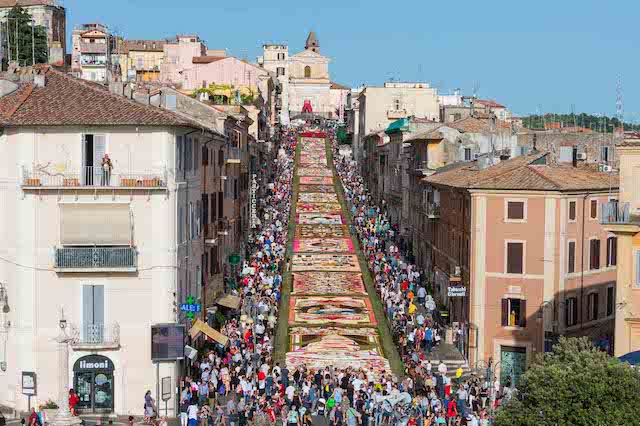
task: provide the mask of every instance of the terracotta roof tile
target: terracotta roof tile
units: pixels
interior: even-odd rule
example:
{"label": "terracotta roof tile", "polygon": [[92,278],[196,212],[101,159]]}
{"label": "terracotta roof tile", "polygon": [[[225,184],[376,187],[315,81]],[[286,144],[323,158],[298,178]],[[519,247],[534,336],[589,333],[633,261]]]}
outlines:
{"label": "terracotta roof tile", "polygon": [[[112,93],[105,87],[67,75],[54,69],[49,69],[46,73],[46,87],[34,87],[31,93],[20,103],[11,116],[3,118],[4,126],[47,125],[51,126],[72,125],[125,125],[148,126],[183,126],[201,128],[197,123],[166,110],[151,106],[141,104],[133,100]],[[16,103],[16,93],[6,96],[13,98]],[[9,103],[9,99],[3,99],[0,104],[5,102]],[[0,109],[5,110],[1,105]]]}
{"label": "terracotta roof tile", "polygon": [[330,89],[350,90],[351,90],[349,87],[342,85],[339,84],[334,82],[330,82]]}
{"label": "terracotta roof tile", "polygon": [[25,7],[43,5],[60,6],[59,4],[52,0],[0,0],[0,7],[14,7],[16,6]]}
{"label": "terracotta roof tile", "polygon": [[596,164],[579,163],[577,167],[565,164],[553,165],[547,164],[549,160],[547,152],[529,154],[513,158],[483,169],[477,169],[478,162],[474,162],[464,167],[435,174],[422,180],[423,182],[443,186],[471,189],[502,190],[522,190],[547,191],[596,190],[617,189],[619,184],[618,173],[598,172]]}
{"label": "terracotta roof tile", "polygon": [[166,42],[163,40],[123,40],[123,47],[125,51],[140,51],[159,52],[163,52],[163,49]]}
{"label": "terracotta roof tile", "polygon": [[227,59],[227,57],[204,56],[199,56],[201,57],[193,57],[192,59],[192,63],[195,64],[206,64],[216,62],[220,60]]}
{"label": "terracotta roof tile", "polygon": [[487,105],[494,108],[506,108],[505,106],[490,100],[478,100],[480,99],[476,100],[475,101],[476,104]]}

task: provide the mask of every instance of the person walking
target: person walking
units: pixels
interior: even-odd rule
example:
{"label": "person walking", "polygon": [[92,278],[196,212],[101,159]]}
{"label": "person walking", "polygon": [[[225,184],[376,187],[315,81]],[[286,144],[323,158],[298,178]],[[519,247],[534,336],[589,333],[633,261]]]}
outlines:
{"label": "person walking", "polygon": [[145,423],[150,423],[155,416],[155,402],[151,395],[151,391],[147,390],[144,397],[144,419]]}

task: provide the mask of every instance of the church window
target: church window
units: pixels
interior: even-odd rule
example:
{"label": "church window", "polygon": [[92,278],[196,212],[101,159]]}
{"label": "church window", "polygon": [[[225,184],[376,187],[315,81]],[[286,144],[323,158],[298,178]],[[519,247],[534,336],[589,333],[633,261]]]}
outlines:
{"label": "church window", "polygon": [[310,78],[311,76],[311,70],[310,66],[305,66],[304,71],[304,77],[306,78]]}

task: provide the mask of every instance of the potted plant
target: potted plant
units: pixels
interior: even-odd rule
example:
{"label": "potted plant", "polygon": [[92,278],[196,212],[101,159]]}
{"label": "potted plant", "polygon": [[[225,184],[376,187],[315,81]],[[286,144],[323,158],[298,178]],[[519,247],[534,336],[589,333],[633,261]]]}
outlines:
{"label": "potted plant", "polygon": [[46,418],[50,421],[54,418],[59,407],[57,403],[51,399],[49,399],[43,404],[42,405],[44,413],[45,411]]}

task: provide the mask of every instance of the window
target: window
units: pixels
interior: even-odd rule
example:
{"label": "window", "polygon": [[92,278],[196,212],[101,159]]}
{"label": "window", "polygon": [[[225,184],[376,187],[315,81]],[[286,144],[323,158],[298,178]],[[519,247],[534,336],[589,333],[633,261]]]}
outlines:
{"label": "window", "polygon": [[209,224],[209,198],[207,194],[202,194],[202,216],[201,223],[205,225]]}
{"label": "window", "polygon": [[502,299],[502,326],[508,326],[515,327],[513,326],[526,327],[526,301],[521,299],[510,299]]}
{"label": "window", "polygon": [[472,161],[473,159],[473,152],[472,148],[464,148],[464,161]]}
{"label": "window", "polygon": [[572,221],[576,221],[576,201],[569,201],[569,220]]}
{"label": "window", "polygon": [[396,111],[400,111],[401,107],[400,109],[400,101],[401,100],[397,99],[395,100],[394,101],[394,110]]}
{"label": "window", "polygon": [[520,201],[519,202],[513,201],[507,201],[507,218],[514,220],[522,220],[525,218],[524,211],[525,207],[525,203]]}
{"label": "window", "polygon": [[180,172],[183,169],[184,165],[184,149],[183,136],[177,136],[176,139],[176,150],[177,164],[177,168]]}
{"label": "window", "polygon": [[202,165],[207,166],[209,163],[209,150],[205,144],[203,144],[202,147]]}
{"label": "window", "polygon": [[607,250],[606,267],[617,265],[617,237],[608,237],[607,240]]}
{"label": "window", "polygon": [[597,217],[598,201],[596,200],[591,200],[590,203],[590,218],[592,219],[596,219]]}
{"label": "window", "polygon": [[615,301],[615,295],[614,288],[615,287],[611,286],[607,288],[607,302],[606,315],[609,316],[613,314],[614,313]]}
{"label": "window", "polygon": [[104,333],[104,286],[100,285],[82,285],[82,317],[83,321],[82,326],[82,334],[86,342],[95,343],[101,343]]}
{"label": "window", "polygon": [[223,193],[221,190],[218,194],[218,218],[220,219],[224,217],[224,204]]}
{"label": "window", "polygon": [[568,244],[568,254],[567,259],[568,257],[567,273],[574,273],[575,271],[575,262],[576,246],[576,242],[571,240]]}
{"label": "window", "polygon": [[588,315],[587,316],[589,321],[593,321],[598,319],[598,293],[595,292],[588,295],[587,304],[587,311]]}
{"label": "window", "polygon": [[283,67],[277,67],[276,72],[277,70],[277,76],[284,76],[285,74],[285,68]]}
{"label": "window", "polygon": [[577,300],[574,296],[566,299],[565,303],[566,315],[566,326],[568,327],[573,326],[577,324],[577,311],[578,313],[577,304]]}
{"label": "window", "polygon": [[524,244],[521,242],[508,242],[507,245],[507,274],[523,274],[523,249]]}
{"label": "window", "polygon": [[188,205],[188,220],[189,238],[190,240],[194,238],[195,232],[194,213],[193,204],[191,201]]}
{"label": "window", "polygon": [[217,201],[216,199],[217,193],[213,192],[215,193],[210,194],[211,217],[211,223],[216,223],[218,217],[217,216]]}
{"label": "window", "polygon": [[610,147],[608,146],[603,146],[602,145],[600,155],[601,153],[601,162],[605,162],[605,163],[610,161]]}
{"label": "window", "polygon": [[600,269],[600,239],[591,239],[590,242],[590,270],[596,270]]}
{"label": "window", "polygon": [[184,242],[184,209],[181,207],[179,207],[178,214],[178,242],[180,243]]}
{"label": "window", "polygon": [[311,70],[310,66],[305,66],[304,71],[304,77],[306,78],[310,78],[311,76]]}
{"label": "window", "polygon": [[137,69],[142,70],[143,68],[143,58],[139,57],[138,59],[137,57]]}
{"label": "window", "polygon": [[278,53],[277,55],[277,59],[280,60],[284,60],[285,58],[285,54],[283,53]]}

